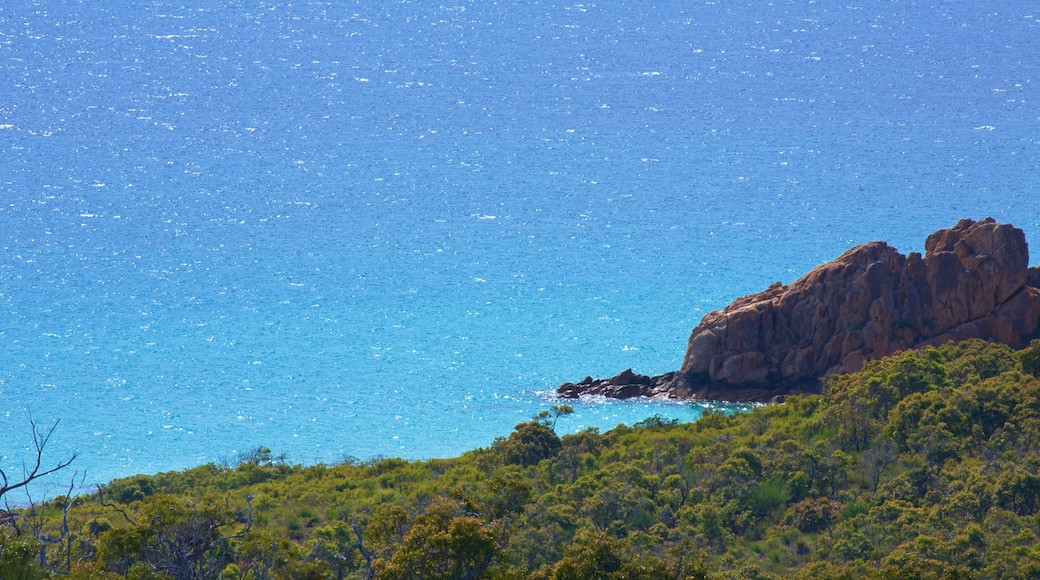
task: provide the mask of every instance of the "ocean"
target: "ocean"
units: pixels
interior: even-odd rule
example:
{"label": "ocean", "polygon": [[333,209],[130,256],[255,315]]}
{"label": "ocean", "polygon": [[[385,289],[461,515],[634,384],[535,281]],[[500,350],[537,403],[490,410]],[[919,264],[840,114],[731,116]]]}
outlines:
{"label": "ocean", "polygon": [[[654,375],[679,368],[689,333],[704,314],[777,281],[787,283],[858,243],[882,238],[904,252],[922,251],[926,235],[966,217],[1009,221],[1040,241],[1040,8],[1027,1],[818,3],[810,1],[519,2],[151,2],[111,3],[39,0],[0,5],[0,467],[16,475],[31,456],[30,418],[53,431],[44,465],[79,452],[72,466],[35,494],[55,493],[75,475],[84,485],[233,458],[260,445],[301,464],[392,456],[428,459],[486,446],[551,404],[557,384],[625,370]],[[558,424],[563,432],[635,423],[652,415],[691,421],[712,404],[588,400]]]}

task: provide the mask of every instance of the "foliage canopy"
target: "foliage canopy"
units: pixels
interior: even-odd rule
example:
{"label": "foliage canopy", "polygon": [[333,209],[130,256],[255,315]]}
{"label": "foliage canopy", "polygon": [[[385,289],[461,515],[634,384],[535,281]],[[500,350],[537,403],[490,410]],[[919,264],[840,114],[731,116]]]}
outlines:
{"label": "foliage canopy", "polygon": [[[678,424],[658,418],[635,426],[557,436],[554,423],[568,412],[563,406],[537,416],[491,446],[453,458],[414,462],[392,459],[324,466],[294,466],[270,460],[269,449],[231,466],[206,465],[184,471],[119,479],[67,510],[57,500],[26,510],[18,524],[1,527],[0,573],[5,578],[38,578],[59,570],[59,561],[73,561],[70,578],[241,579],[278,578],[529,578],[558,580],[576,578],[1027,578],[1040,576],[1040,418],[1039,341],[1018,352],[997,344],[971,341],[903,353],[867,364],[862,372],[830,378],[822,396],[799,397],[739,414],[709,413],[694,423]],[[52,547],[39,564],[40,538],[57,536],[65,514],[70,555]],[[39,522],[40,534],[32,534],[28,522]]]}

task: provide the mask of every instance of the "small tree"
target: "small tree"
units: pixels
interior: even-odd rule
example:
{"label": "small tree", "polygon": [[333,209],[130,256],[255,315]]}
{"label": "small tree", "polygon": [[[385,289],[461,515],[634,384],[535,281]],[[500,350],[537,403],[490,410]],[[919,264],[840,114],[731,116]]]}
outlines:
{"label": "small tree", "polygon": [[[552,406],[551,411],[552,412],[543,410],[533,417],[534,420],[551,429],[555,430],[556,423],[561,416],[568,415],[574,413],[574,409],[570,405],[564,404]],[[550,423],[550,417],[552,418]]]}
{"label": "small tree", "polygon": [[494,446],[502,452],[503,459],[506,464],[528,466],[535,465],[542,460],[556,455],[560,451],[561,443],[559,438],[551,428],[539,421],[535,420],[525,423],[518,424],[508,438],[497,440]]}
{"label": "small tree", "polygon": [[553,417],[553,421],[550,427],[554,430],[556,423],[561,416],[569,415],[574,413],[574,410],[572,406],[565,404],[561,404],[552,406]]}

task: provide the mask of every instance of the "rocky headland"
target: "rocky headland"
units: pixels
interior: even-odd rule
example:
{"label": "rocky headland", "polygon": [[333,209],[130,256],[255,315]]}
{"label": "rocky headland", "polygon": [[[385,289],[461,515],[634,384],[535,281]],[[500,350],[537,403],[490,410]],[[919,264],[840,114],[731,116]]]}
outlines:
{"label": "rocky headland", "polygon": [[833,261],[819,266],[788,286],[775,283],[762,292],[739,298],[722,310],[708,313],[692,332],[680,370],[652,377],[625,371],[610,379],[587,378],[579,383],[566,383],[556,390],[563,399],[592,394],[616,398],[645,397],[739,401],[768,401],[787,394],[819,392],[824,377],[861,370],[864,363],[902,350],[976,338],[1022,347],[1037,333],[1040,316],[1040,267],[1029,268],[1028,246],[1022,230],[987,218],[977,222],[967,219],[927,237],[924,256],[915,252],[905,256],[884,242],[876,241],[856,246]]}

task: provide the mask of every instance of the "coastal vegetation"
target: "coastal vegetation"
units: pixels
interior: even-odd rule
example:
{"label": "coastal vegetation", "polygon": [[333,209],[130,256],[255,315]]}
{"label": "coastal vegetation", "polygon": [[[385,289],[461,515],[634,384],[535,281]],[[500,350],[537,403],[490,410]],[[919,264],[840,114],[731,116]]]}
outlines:
{"label": "coastal vegetation", "polygon": [[430,579],[731,578],[1034,578],[1040,571],[1040,340],[1019,351],[994,343],[973,340],[904,352],[867,364],[861,372],[830,377],[821,395],[795,396],[742,413],[709,412],[696,422],[683,424],[657,417],[602,433],[592,429],[560,437],[553,428],[570,409],[561,404],[523,424],[491,446],[453,458],[423,461],[347,459],[336,465],[293,466],[263,447],[240,457],[236,463],[116,480],[85,496],[66,495],[18,511],[18,517],[0,527],[0,576],[6,580],[62,576],[78,579],[271,579],[422,578]]}

